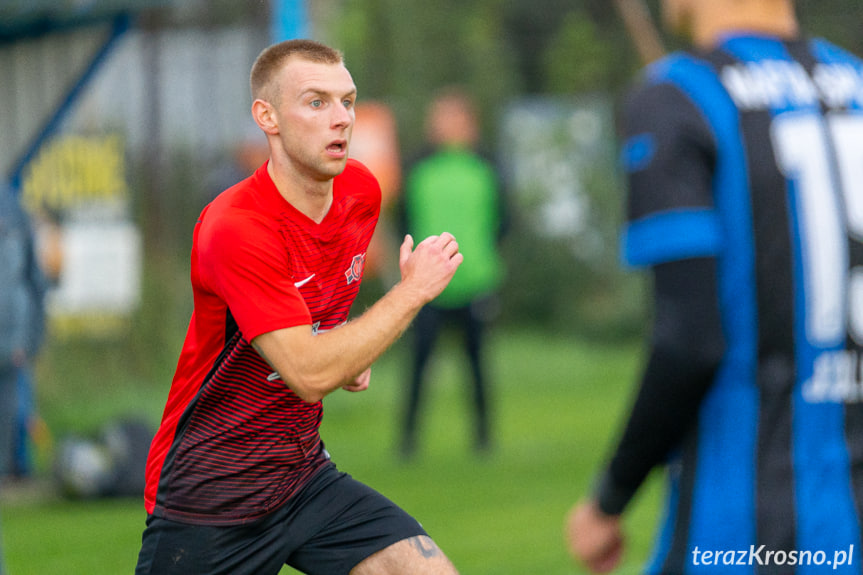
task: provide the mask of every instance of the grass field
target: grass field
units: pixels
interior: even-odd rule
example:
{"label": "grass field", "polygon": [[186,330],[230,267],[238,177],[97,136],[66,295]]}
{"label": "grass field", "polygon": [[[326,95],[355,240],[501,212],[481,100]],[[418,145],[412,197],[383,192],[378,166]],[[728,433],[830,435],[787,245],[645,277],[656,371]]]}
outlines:
{"label": "grass field", "polygon": [[[597,466],[607,452],[623,410],[629,401],[631,384],[641,362],[639,345],[605,345],[533,332],[509,331],[495,334],[488,351],[493,368],[496,445],[493,453],[478,459],[471,450],[467,389],[461,353],[453,342],[444,342],[431,368],[420,449],[416,459],[405,463],[396,456],[397,428],[406,355],[403,342],[389,352],[373,369],[372,389],[362,394],[336,393],[326,399],[322,435],[338,467],[383,492],[418,518],[465,575],[563,575],[581,573],[566,554],[561,527],[569,507],[588,489]],[[55,497],[11,497],[7,494],[0,507],[4,551],[9,575],[114,575],[133,572],[144,518],[141,500],[66,501]],[[627,519],[629,547],[621,573],[635,573],[649,551],[660,488],[654,478],[636,501]],[[89,397],[78,389],[74,397],[49,399],[71,410],[90,404],[89,417],[103,417],[134,404],[158,417],[166,391],[139,395],[120,385],[116,391],[100,389]],[[54,418],[72,417],[53,404],[44,410]]]}

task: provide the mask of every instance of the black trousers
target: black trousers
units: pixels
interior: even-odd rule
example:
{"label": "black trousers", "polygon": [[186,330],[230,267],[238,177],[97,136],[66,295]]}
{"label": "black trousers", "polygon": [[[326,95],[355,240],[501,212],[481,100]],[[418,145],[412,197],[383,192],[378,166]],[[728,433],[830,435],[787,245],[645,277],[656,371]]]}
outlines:
{"label": "black trousers", "polygon": [[487,380],[483,358],[483,346],[486,329],[486,320],[480,303],[457,308],[444,308],[427,305],[419,313],[413,322],[413,353],[410,386],[405,405],[403,421],[402,450],[405,455],[411,455],[416,448],[418,422],[423,393],[426,368],[443,327],[454,327],[461,332],[465,352],[469,361],[472,384],[472,401],[474,412],[475,447],[481,450],[487,449],[490,445],[490,431]]}

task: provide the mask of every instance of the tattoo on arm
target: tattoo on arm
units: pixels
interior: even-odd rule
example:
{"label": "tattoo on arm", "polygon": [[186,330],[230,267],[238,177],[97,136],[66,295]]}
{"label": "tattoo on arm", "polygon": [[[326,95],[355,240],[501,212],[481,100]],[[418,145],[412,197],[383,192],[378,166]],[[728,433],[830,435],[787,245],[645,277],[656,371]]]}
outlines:
{"label": "tattoo on arm", "polygon": [[415,548],[423,557],[427,559],[441,555],[441,551],[437,546],[432,539],[426,536],[415,536],[409,540]]}

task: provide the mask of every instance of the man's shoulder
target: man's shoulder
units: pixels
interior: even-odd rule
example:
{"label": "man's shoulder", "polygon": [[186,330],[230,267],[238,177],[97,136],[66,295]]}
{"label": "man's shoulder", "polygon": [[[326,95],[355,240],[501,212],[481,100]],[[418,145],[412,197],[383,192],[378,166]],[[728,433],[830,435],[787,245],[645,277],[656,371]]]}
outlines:
{"label": "man's shoulder", "polygon": [[679,109],[682,102],[692,99],[685,86],[686,69],[699,66],[703,63],[694,53],[680,51],[670,54],[648,65],[636,76],[626,92],[624,100],[624,109],[628,112],[635,110],[638,115],[646,113],[655,116],[659,116],[668,114],[675,115]]}
{"label": "man's shoulder", "polygon": [[693,50],[681,50],[671,53],[645,66],[635,78],[630,87],[629,93],[634,94],[656,91],[656,86],[671,85],[679,88],[687,84],[691,79],[693,74],[716,76],[715,68],[709,61],[707,55]]}
{"label": "man's shoulder", "polygon": [[731,111],[733,106],[717,67],[717,61],[711,53],[691,50],[680,50],[664,57],[645,67],[630,86],[624,100],[625,116],[649,116],[655,119],[658,127],[666,123],[678,123],[677,117],[686,117],[686,123],[694,122],[700,124],[711,116],[708,110]]}
{"label": "man's shoulder", "polygon": [[253,186],[247,179],[221,194],[203,209],[197,221],[199,242],[216,242],[221,244],[244,240],[252,241],[261,234],[268,234],[274,232],[278,226],[277,213],[262,205]]}

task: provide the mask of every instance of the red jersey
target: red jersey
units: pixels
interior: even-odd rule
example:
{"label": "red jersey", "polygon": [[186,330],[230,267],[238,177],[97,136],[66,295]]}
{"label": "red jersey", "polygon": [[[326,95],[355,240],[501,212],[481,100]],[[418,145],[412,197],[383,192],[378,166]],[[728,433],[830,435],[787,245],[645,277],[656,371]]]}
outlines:
{"label": "red jersey", "polygon": [[274,330],[308,324],[314,331],[331,329],[344,323],[359,289],[366,250],[378,219],[381,199],[379,183],[363,165],[350,159],[343,173],[334,179],[333,203],[319,225],[293,207],[279,194],[264,165],[252,176],[225,191],[203,210],[194,230],[191,264],[194,310],[159,429],[153,441],[147,463],[145,501],[148,513],[189,523],[230,524],[255,519],[282,505],[327,459],[318,431],[322,416],[322,403],[305,403],[279,379],[249,343],[257,336]]}

